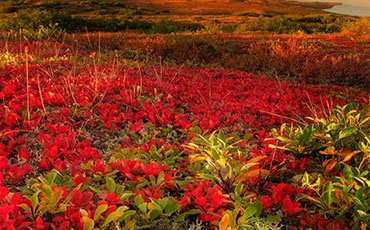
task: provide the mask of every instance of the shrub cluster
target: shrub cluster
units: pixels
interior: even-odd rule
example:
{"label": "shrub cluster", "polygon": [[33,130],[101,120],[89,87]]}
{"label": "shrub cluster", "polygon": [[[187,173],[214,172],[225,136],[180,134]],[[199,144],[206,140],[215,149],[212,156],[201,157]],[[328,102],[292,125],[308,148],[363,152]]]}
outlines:
{"label": "shrub cluster", "polygon": [[366,42],[361,42],[366,36],[354,38],[343,38],[327,36],[316,36],[310,37],[290,35],[265,35],[261,34],[244,36],[238,35],[219,35],[197,34],[188,35],[144,36],[132,34],[113,34],[99,35],[90,34],[89,39],[84,36],[67,37],[67,41],[78,40],[79,45],[93,52],[97,50],[119,50],[122,56],[129,59],[154,60],[159,60],[180,65],[184,64],[201,67],[215,67],[241,70],[254,73],[298,81],[303,81],[315,84],[332,84],[365,88],[369,86],[370,78],[369,61],[370,56]]}
{"label": "shrub cluster", "polygon": [[362,18],[358,21],[353,21],[347,22],[344,26],[344,30],[348,30],[348,31],[360,34],[370,34],[370,16],[367,16]]}
{"label": "shrub cluster", "polygon": [[159,20],[158,22],[153,22],[129,18],[121,18],[123,19],[112,18],[108,19],[100,17],[91,18],[83,17],[75,17],[65,12],[61,12],[52,10],[27,9],[23,9],[18,11],[16,15],[5,20],[0,25],[0,30],[10,30],[29,29],[34,30],[39,28],[40,26],[45,27],[50,27],[57,25],[58,29],[68,32],[99,31],[107,31],[112,32],[128,30],[135,30],[147,33],[167,33],[191,31],[196,31],[204,28],[200,23],[189,23],[166,19]]}
{"label": "shrub cluster", "polygon": [[[49,26],[57,23],[59,29],[69,32],[94,31],[106,31],[113,32],[117,31],[134,30],[149,33],[164,33],[185,32],[203,30],[214,32],[236,32],[259,31],[272,32],[281,34],[304,33],[308,34],[315,33],[332,33],[347,30],[364,33],[369,30],[368,19],[364,18],[359,21],[349,21],[341,16],[327,15],[295,16],[286,15],[284,16],[276,16],[257,14],[251,14],[247,12],[242,12],[236,15],[243,16],[248,16],[249,19],[241,22],[233,23],[222,23],[216,20],[200,23],[196,17],[194,22],[182,22],[169,19],[163,19],[155,22],[139,19],[138,15],[146,11],[152,12],[148,9],[139,9],[127,8],[118,4],[97,4],[94,2],[83,2],[79,3],[78,7],[99,6],[99,10],[93,13],[98,17],[79,17],[71,16],[73,11],[66,9],[66,6],[61,3],[55,2],[44,3],[35,8],[27,7],[23,1],[17,4],[13,3],[4,6],[0,10],[7,13],[15,13],[15,16],[7,19],[0,23],[0,29],[5,30],[16,30],[21,28],[34,29],[40,26]],[[111,15],[111,18],[104,18],[100,15]],[[117,18],[115,15],[121,15]]]}
{"label": "shrub cluster", "polygon": [[[272,32],[280,34],[290,34],[299,32],[308,34],[317,33],[332,33],[341,31],[343,29],[344,21],[343,17],[340,17],[331,15],[297,16],[273,16],[275,17],[260,15],[255,19],[251,19],[240,23],[232,24],[225,24],[212,22],[207,26],[213,30],[225,32],[235,32],[258,31]],[[247,13],[244,15],[252,17],[256,17],[256,15],[251,15]]]}

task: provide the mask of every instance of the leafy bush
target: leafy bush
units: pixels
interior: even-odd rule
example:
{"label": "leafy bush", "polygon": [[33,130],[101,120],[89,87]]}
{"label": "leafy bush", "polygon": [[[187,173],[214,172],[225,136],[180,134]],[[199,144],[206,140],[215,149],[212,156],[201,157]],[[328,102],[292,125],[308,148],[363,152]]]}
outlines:
{"label": "leafy bush", "polygon": [[188,23],[176,21],[169,19],[162,19],[155,23],[154,23],[150,31],[152,33],[158,33],[165,34],[179,32],[186,32],[186,31],[190,32],[200,30],[204,28],[201,23]]}
{"label": "leafy bush", "polygon": [[8,30],[13,29],[11,30],[28,29],[36,29],[40,26],[47,26],[52,25],[54,24],[52,20],[53,19],[53,15],[50,11],[44,10],[36,10],[25,9],[18,11],[18,12],[15,17],[10,17],[7,21],[3,22],[2,29]]}
{"label": "leafy bush", "polygon": [[363,143],[369,139],[370,129],[370,119],[368,106],[357,111],[354,103],[343,106],[339,106],[331,111],[325,111],[320,114],[313,113],[316,116],[307,118],[314,123],[307,123],[302,126],[294,127],[293,125],[289,126],[284,123],[279,130],[275,129],[272,130],[273,137],[283,144],[279,148],[292,152],[298,156],[305,154],[315,155],[319,153],[325,156],[330,156],[330,158],[325,160],[322,164],[325,171],[327,173],[334,169],[337,165],[347,165],[351,160],[355,166],[362,166],[363,162],[363,158],[367,159],[366,147]]}
{"label": "leafy bush", "polygon": [[366,16],[357,21],[354,21],[348,22],[345,24],[343,29],[352,32],[360,34],[370,34],[370,16]]}
{"label": "leafy bush", "polygon": [[342,27],[342,23],[337,17],[333,16],[320,15],[318,16],[276,16],[269,19],[261,15],[256,20],[252,20],[242,23],[236,31],[242,32],[247,31],[262,31],[273,32],[281,34],[290,34],[294,33],[301,32],[309,34],[317,32],[330,33],[337,32],[341,31]]}
{"label": "leafy bush", "polygon": [[38,10],[25,9],[18,12],[15,17],[11,17],[6,20],[2,22],[1,29],[6,30],[15,30],[24,29],[35,30],[41,27],[48,28],[55,27],[55,26],[61,30],[68,32],[77,32],[86,31],[86,29],[90,31],[119,31],[123,29],[124,25],[117,19],[91,18],[73,17],[69,14],[52,10]]}
{"label": "leafy bush", "polygon": [[[306,172],[302,181],[302,186],[309,188],[315,191],[315,196],[310,196],[306,194],[301,194],[297,196],[297,200],[304,199],[311,200],[319,209],[319,214],[328,215],[337,220],[343,221],[342,225],[345,224],[343,220],[351,226],[357,226],[360,228],[366,227],[370,220],[370,189],[369,170],[364,170],[362,171],[356,167],[346,166],[343,170],[343,175],[330,178],[328,182],[320,177],[313,185],[310,181],[309,175]],[[308,225],[309,221],[305,221],[304,224]],[[307,216],[304,220],[308,220]]]}

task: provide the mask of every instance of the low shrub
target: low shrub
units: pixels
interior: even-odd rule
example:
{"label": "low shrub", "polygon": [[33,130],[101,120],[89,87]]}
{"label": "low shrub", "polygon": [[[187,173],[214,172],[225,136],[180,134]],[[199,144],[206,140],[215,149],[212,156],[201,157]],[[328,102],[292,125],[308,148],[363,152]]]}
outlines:
{"label": "low shrub", "polygon": [[348,30],[348,31],[360,34],[370,34],[370,16],[364,16],[366,17],[362,17],[359,21],[353,21],[347,22],[344,26],[344,30]]}
{"label": "low shrub", "polygon": [[200,30],[204,28],[203,24],[197,23],[189,23],[171,20],[172,19],[162,19],[157,22],[153,24],[151,30],[148,32],[153,33],[159,33],[164,34],[180,32],[191,32]]}

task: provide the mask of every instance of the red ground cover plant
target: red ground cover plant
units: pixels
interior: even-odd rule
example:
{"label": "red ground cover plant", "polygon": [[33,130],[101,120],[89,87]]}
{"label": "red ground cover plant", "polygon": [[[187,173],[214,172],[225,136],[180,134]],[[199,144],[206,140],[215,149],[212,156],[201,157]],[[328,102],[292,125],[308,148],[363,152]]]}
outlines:
{"label": "red ground cover plant", "polygon": [[[242,183],[244,187],[232,194],[226,193],[212,182],[198,176],[212,167],[205,163],[188,161],[190,152],[181,145],[191,142],[197,135],[221,129],[228,135],[238,137],[252,135],[248,142],[242,140],[237,144],[240,151],[249,151],[249,157],[241,162],[255,158],[255,164],[251,169],[265,169],[275,176],[283,167],[299,173],[307,169],[306,160],[290,159],[284,151],[270,148],[269,144],[275,144],[275,140],[265,140],[269,135],[266,130],[286,122],[299,122],[299,117],[309,116],[311,107],[323,108],[327,106],[346,103],[348,99],[366,103],[366,95],[357,91],[346,94],[344,89],[338,87],[298,85],[287,81],[280,82],[239,71],[227,71],[208,69],[187,69],[165,68],[161,66],[129,67],[117,60],[107,60],[104,64],[88,63],[82,66],[75,62],[60,60],[18,65],[6,64],[0,68],[0,172],[0,226],[7,229],[85,229],[102,228],[113,229],[117,226],[126,229],[144,226],[153,228],[177,221],[179,228],[194,222],[196,217],[210,229],[227,223],[223,215],[224,210],[237,210],[240,216],[248,217],[248,208],[258,197],[265,212],[258,214],[262,219],[279,211],[282,223],[290,227],[300,223],[300,219],[292,220],[292,216],[302,212],[303,206],[293,200],[297,194],[307,191],[282,182],[271,181],[271,186],[262,186],[269,178],[249,174]],[[241,194],[255,194],[250,200],[238,201]],[[40,49],[38,45],[21,43],[17,45],[31,49]],[[312,225],[310,217],[305,217],[304,225]]]}

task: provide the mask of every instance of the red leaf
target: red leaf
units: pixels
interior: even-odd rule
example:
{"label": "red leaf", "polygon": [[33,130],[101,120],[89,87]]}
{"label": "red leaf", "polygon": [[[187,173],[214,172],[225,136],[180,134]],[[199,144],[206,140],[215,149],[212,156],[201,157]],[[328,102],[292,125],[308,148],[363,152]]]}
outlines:
{"label": "red leaf", "polygon": [[303,208],[299,208],[300,204],[294,201],[291,201],[289,197],[290,196],[286,196],[286,197],[283,201],[283,206],[282,211],[284,212],[288,215],[292,215],[297,213],[303,210]]}
{"label": "red leaf", "polygon": [[74,205],[79,206],[80,206],[82,198],[83,198],[83,196],[82,192],[81,192],[78,190],[73,190],[71,193],[71,200]]}
{"label": "red leaf", "polygon": [[0,189],[0,200],[3,200],[9,193],[9,189],[7,187],[1,186]]}

